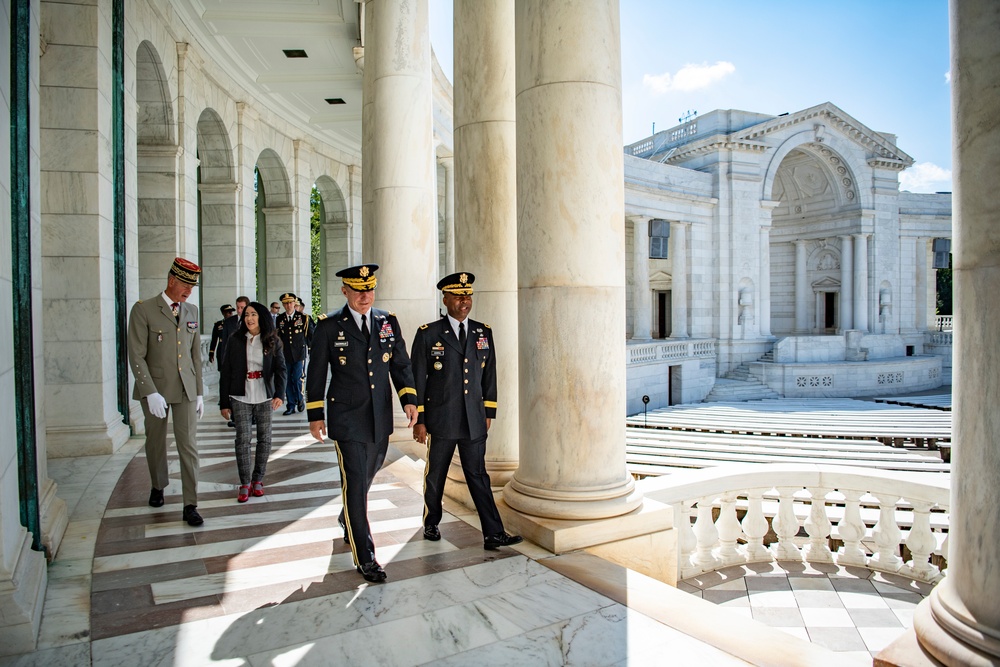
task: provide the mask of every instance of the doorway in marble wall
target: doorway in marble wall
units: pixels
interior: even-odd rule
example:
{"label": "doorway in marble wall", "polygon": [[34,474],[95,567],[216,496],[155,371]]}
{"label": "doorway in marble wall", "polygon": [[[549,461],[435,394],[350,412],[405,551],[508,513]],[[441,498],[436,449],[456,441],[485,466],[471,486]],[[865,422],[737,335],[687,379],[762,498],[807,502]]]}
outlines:
{"label": "doorway in marble wall", "polygon": [[269,302],[275,300],[279,294],[289,291],[297,293],[296,270],[297,263],[296,250],[297,246],[290,183],[285,165],[278,154],[273,149],[263,149],[256,162],[256,240],[257,300]]}
{"label": "doorway in marble wall", "polygon": [[237,187],[234,176],[232,144],[220,115],[213,109],[207,108],[202,111],[197,125],[198,189],[198,206],[199,252],[202,275],[200,298],[201,311],[206,314],[202,319],[203,333],[207,333],[222,304],[233,304],[237,295],[242,294],[240,280],[244,245],[237,224]]}
{"label": "doorway in marble wall", "polygon": [[137,260],[140,298],[147,298],[161,291],[172,260],[180,251],[177,217],[178,196],[177,185],[177,162],[179,155],[171,101],[173,97],[159,54],[150,42],[144,41],[137,47],[136,60],[137,224]]}
{"label": "doorway in marble wall", "polygon": [[341,298],[340,286],[341,282],[335,275],[337,271],[357,263],[352,259],[354,247],[351,226],[347,213],[346,201],[340,186],[329,176],[324,175],[317,179],[315,186],[319,199],[319,218],[320,222],[319,245],[319,289],[314,291],[313,298],[314,304],[318,298],[321,312],[329,311]]}

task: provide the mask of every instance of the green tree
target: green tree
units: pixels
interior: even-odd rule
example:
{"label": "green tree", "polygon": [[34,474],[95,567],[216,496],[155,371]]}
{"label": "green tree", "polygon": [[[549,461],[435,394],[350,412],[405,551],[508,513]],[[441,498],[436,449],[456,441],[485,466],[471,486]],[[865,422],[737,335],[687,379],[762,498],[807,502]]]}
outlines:
{"label": "green tree", "polygon": [[937,315],[953,315],[952,288],[952,278],[951,259],[949,255],[949,268],[945,269],[938,269],[936,273],[937,304]]}
{"label": "green tree", "polygon": [[311,217],[310,230],[311,264],[311,306],[313,318],[318,318],[323,311],[322,296],[322,262],[321,215],[323,205],[321,195],[314,184],[311,191],[310,202]]}

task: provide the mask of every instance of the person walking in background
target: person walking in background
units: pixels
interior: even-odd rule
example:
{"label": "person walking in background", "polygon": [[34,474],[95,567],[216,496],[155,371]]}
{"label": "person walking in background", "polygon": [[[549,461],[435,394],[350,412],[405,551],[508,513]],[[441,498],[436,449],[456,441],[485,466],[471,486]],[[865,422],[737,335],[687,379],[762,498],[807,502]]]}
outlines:
{"label": "person walking in background", "polygon": [[228,318],[224,321],[224,328],[222,334],[222,339],[228,342],[236,331],[240,326],[244,310],[251,300],[246,296],[240,295],[236,300],[236,316]]}
{"label": "person walking in background", "polygon": [[344,511],[339,520],[351,547],[357,569],[368,582],[383,582],[387,575],[375,558],[375,547],[367,514],[367,496],[375,475],[384,462],[393,425],[391,380],[411,426],[416,423],[417,415],[413,378],[404,340],[395,314],[373,308],[377,264],[366,264],[345,269],[335,274],[344,281],[341,290],[347,301],[343,308],[322,318],[317,325],[307,376],[307,412],[311,435],[322,443],[327,433],[335,441],[340,468]]}
{"label": "person walking in background", "polygon": [[[225,320],[235,315],[235,308],[230,304],[225,304],[219,308],[224,318],[215,322],[212,328],[212,335],[209,352],[209,363],[217,362],[217,368],[221,371],[221,367],[227,339],[223,338],[223,333]],[[215,354],[218,349],[218,355]]]}
{"label": "person walking in background", "polygon": [[289,292],[281,295],[281,301],[286,311],[276,318],[277,333],[282,342],[287,372],[286,390],[287,400],[287,407],[283,414],[286,416],[294,413],[297,408],[299,412],[305,411],[305,401],[302,390],[302,378],[307,346],[310,341],[309,321],[306,315],[295,311],[296,295]]}
{"label": "person walking in background", "polygon": [[279,302],[275,301],[270,304],[270,310],[272,322],[276,325],[276,319],[281,311],[281,307]]}
{"label": "person walking in background", "polygon": [[[284,400],[286,374],[285,359],[267,308],[262,304],[253,301],[244,310],[241,325],[230,341],[220,374],[220,409],[222,416],[236,423],[235,453],[240,484],[237,498],[238,502],[246,502],[251,495],[259,497],[264,495],[263,483],[271,447],[272,412],[280,407]],[[253,421],[256,425],[257,442],[251,471],[250,444],[253,427]]]}
{"label": "person walking in background", "polygon": [[474,274],[463,272],[444,277],[436,286],[442,293],[447,315],[439,320],[421,326],[414,337],[412,349],[412,365],[417,396],[418,419],[412,430],[415,441],[428,446],[424,488],[424,538],[433,541],[441,540],[438,526],[442,517],[442,499],[450,463],[457,446],[467,485],[479,516],[486,551],[520,543],[523,538],[506,533],[492,493],[490,479],[485,466],[487,434],[497,410],[496,351],[490,326],[468,318],[472,305]]}
{"label": "person walking in background", "polygon": [[199,280],[201,269],[193,262],[177,257],[173,261],[167,277],[166,289],[151,299],[138,301],[131,309],[128,325],[127,347],[129,363],[135,379],[133,398],[140,401],[144,416],[146,433],[145,452],[152,487],[148,502],[151,507],[163,507],[165,489],[169,482],[166,448],[167,420],[170,412],[173,416],[173,430],[181,467],[183,506],[182,518],[191,526],[199,526],[204,522],[197,510],[197,492],[199,461],[196,440],[197,421],[203,414],[203,388],[198,307],[186,302]]}

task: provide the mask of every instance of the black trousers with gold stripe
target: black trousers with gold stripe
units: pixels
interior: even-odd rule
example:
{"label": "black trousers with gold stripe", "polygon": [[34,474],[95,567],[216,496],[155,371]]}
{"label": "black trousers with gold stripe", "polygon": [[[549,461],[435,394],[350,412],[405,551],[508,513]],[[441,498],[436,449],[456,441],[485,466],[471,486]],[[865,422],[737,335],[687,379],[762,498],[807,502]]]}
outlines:
{"label": "black trousers with gold stripe", "polygon": [[367,508],[368,494],[375,476],[384,463],[388,447],[388,438],[380,442],[336,441],[342,486],[343,518],[346,525],[355,563],[359,566],[375,561],[375,546],[368,519]]}

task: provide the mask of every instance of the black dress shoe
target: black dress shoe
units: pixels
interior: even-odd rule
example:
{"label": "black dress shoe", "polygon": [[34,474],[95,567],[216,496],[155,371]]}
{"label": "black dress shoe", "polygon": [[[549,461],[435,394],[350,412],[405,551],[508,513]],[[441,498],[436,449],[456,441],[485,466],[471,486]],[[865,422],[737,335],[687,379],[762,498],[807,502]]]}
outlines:
{"label": "black dress shoe", "polygon": [[387,576],[384,570],[375,560],[357,567],[357,571],[362,574],[363,578],[370,582],[377,583],[385,581]]}
{"label": "black dress shoe", "polygon": [[289,405],[289,407],[283,412],[283,416],[287,416],[293,414],[295,411],[295,406],[291,405]]}
{"label": "black dress shoe", "polygon": [[235,423],[232,421],[228,421],[227,424],[227,426],[231,428],[235,428]]}
{"label": "black dress shoe", "polygon": [[345,523],[343,517],[338,517],[338,522],[343,531],[343,539],[346,544],[350,544],[350,537]]}
{"label": "black dress shoe", "polygon": [[297,407],[298,412],[302,413],[305,409],[305,405],[304,402],[300,402]]}
{"label": "black dress shoe", "polygon": [[152,507],[162,507],[164,504],[164,494],[162,489],[152,488],[150,494],[148,504]]}
{"label": "black dress shoe", "polygon": [[524,540],[519,536],[508,535],[505,531],[498,534],[484,537],[484,550],[496,550],[502,546],[511,546],[522,542]]}
{"label": "black dress shoe", "polygon": [[183,520],[192,526],[201,526],[204,522],[203,518],[199,514],[195,505],[186,505],[183,509]]}
{"label": "black dress shoe", "polygon": [[425,540],[433,541],[437,541],[441,539],[441,535],[439,530],[436,525],[424,527],[423,536]]}

